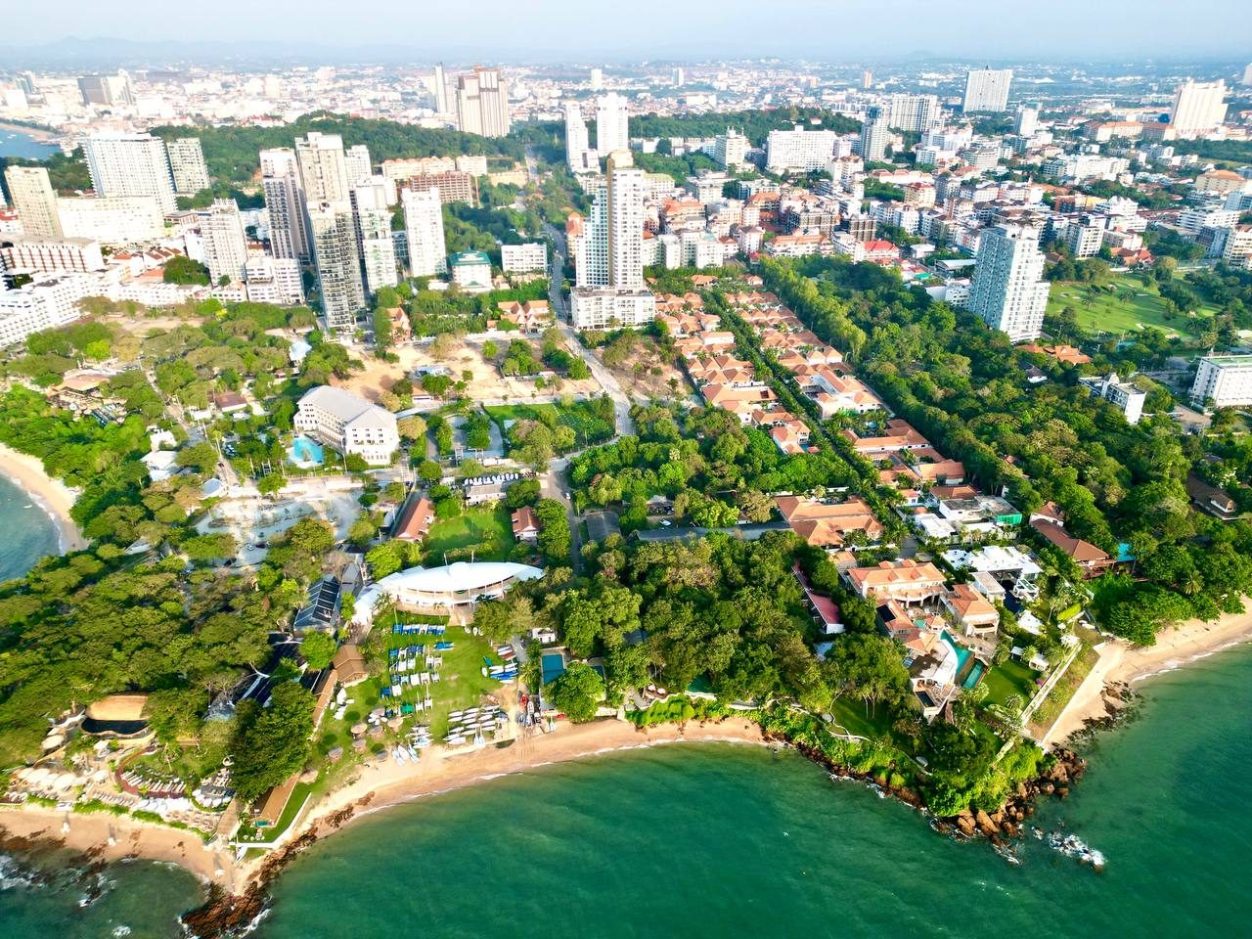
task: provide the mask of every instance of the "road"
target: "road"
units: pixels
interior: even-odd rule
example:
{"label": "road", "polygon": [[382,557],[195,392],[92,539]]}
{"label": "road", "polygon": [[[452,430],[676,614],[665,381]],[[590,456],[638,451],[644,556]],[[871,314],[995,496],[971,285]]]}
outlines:
{"label": "road", "polygon": [[570,323],[568,306],[562,291],[563,275],[565,264],[565,235],[546,222],[543,228],[553,242],[553,248],[550,273],[550,303],[556,315],[556,324],[565,338],[570,349],[586,363],[592,375],[614,402],[616,433],[620,435],[632,435],[636,433],[636,426],[631,414],[632,401],[613,374],[604,366],[594,353],[580,342],[576,331]]}
{"label": "road", "polygon": [[541,498],[557,500],[564,505],[571,536],[571,568],[577,573],[581,566],[581,541],[580,520],[575,512],[571,501],[568,497],[568,483],[565,476],[570,461],[569,457],[556,457],[549,461],[548,469],[540,475]]}

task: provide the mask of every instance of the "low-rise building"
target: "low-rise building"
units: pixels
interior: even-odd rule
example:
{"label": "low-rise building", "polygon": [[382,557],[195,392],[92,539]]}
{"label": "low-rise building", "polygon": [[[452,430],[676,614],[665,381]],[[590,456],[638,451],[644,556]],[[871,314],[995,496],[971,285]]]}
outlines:
{"label": "low-rise building", "polygon": [[296,429],[347,455],[358,455],[368,463],[376,465],[388,464],[400,443],[395,416],[383,408],[358,397],[344,390],[327,386],[310,389],[300,400],[293,422]]}
{"label": "low-rise building", "polygon": [[1129,382],[1123,382],[1115,371],[1104,377],[1084,377],[1079,380],[1090,392],[1092,396],[1102,398],[1121,410],[1127,422],[1132,425],[1137,424],[1142,416],[1147,394]]}
{"label": "low-rise building", "polygon": [[543,272],[547,271],[547,245],[542,242],[530,242],[517,245],[510,245],[506,244],[501,246],[502,269],[506,273],[520,273]]}
{"label": "low-rise building", "polygon": [[945,593],[944,576],[934,564],[929,562],[919,563],[910,559],[894,561],[884,561],[874,567],[853,567],[844,572],[844,576],[850,586],[862,597],[873,598],[880,603],[893,600],[903,604],[916,603],[937,599]]}

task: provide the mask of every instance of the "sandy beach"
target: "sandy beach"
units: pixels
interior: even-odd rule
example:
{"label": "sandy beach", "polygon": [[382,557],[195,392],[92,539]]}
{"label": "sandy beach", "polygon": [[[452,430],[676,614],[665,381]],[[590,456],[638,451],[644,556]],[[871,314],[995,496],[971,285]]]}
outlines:
{"label": "sandy beach", "polygon": [[46,473],[40,460],[30,455],[22,453],[0,444],[0,473],[24,490],[51,517],[57,528],[60,548],[62,553],[84,549],[88,545],[70,515],[70,511],[78,494],[60,481],[51,477]]}
{"label": "sandy beach", "polygon": [[1224,615],[1215,622],[1190,621],[1159,635],[1153,647],[1136,647],[1117,639],[1107,639],[1100,648],[1100,658],[1047,735],[1044,743],[1062,743],[1072,734],[1082,729],[1088,720],[1105,718],[1109,712],[1104,692],[1113,685],[1133,684],[1229,648],[1252,640],[1252,610],[1241,613]]}
{"label": "sandy beach", "polygon": [[[749,721],[733,718],[717,723],[662,726],[641,731],[625,721],[607,720],[579,726],[563,725],[554,733],[518,740],[506,748],[490,747],[466,753],[449,754],[440,746],[424,752],[419,765],[399,765],[392,760],[360,767],[351,783],[325,796],[306,810],[281,841],[279,847],[312,830],[319,838],[336,830],[348,821],[397,804],[545,766],[612,752],[673,743],[726,742],[765,745],[759,726]],[[265,858],[236,861],[229,846],[207,846],[194,834],[122,816],[107,814],[80,814],[34,805],[0,808],[0,831],[8,836],[60,842],[68,848],[108,861],[136,857],[178,864],[204,882],[219,884],[231,893],[241,893],[261,870]]]}

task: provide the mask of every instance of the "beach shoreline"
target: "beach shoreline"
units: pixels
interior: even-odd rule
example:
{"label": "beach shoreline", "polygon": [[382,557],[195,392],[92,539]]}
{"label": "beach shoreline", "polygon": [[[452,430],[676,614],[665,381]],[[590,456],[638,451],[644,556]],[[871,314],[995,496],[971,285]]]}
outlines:
{"label": "beach shoreline", "polygon": [[49,475],[38,458],[15,450],[0,443],[0,473],[24,491],[49,517],[57,528],[60,554],[86,549],[87,542],[70,514],[77,497],[76,491]]}
{"label": "beach shoreline", "polygon": [[1236,614],[1224,614],[1215,622],[1193,620],[1158,635],[1156,645],[1139,648],[1119,639],[1108,638],[1099,646],[1100,658],[1045,737],[1043,743],[1062,745],[1075,734],[1113,716],[1121,699],[1117,690],[1123,686],[1132,686],[1160,674],[1173,671],[1217,653],[1252,641],[1252,610]]}

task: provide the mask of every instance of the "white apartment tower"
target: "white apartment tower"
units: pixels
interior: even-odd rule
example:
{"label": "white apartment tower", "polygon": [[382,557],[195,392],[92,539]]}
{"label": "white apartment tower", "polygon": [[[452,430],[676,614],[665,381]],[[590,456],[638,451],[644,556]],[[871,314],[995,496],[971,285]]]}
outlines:
{"label": "white apartment tower", "polygon": [[748,138],[735,129],[727,128],[726,133],[715,137],[713,159],[720,166],[729,170],[741,169],[747,162],[747,155],[750,145]]}
{"label": "white apartment tower", "polygon": [[359,144],[348,148],[345,152],[345,165],[350,187],[354,187],[369,179],[373,174],[370,154],[366,145]]}
{"label": "white apartment tower", "polygon": [[371,295],[376,294],[380,288],[394,286],[399,282],[397,262],[391,228],[392,213],[387,204],[386,188],[380,183],[369,183],[355,187],[352,194],[357,236],[363,271],[366,291]]}
{"label": "white apartment tower", "polygon": [[647,173],[634,166],[629,150],[618,150],[608,156],[605,179],[594,188],[594,203],[577,245],[576,264],[576,285],[572,297],[572,322],[576,328],[603,328],[615,325],[636,326],[651,321],[655,315],[655,300],[646,288],[644,278],[643,234],[645,219],[644,202],[648,187]]}
{"label": "white apartment tower", "polygon": [[798,125],[792,130],[770,130],[767,141],[767,170],[773,172],[807,172],[826,168],[833,155],[838,136],[834,131],[807,131]]}
{"label": "white apartment tower", "polygon": [[1007,110],[1008,97],[1013,74],[1011,69],[995,69],[986,68],[968,71],[963,103],[963,113],[986,112],[1003,112]]}
{"label": "white apartment tower", "polygon": [[422,191],[406,189],[401,193],[401,201],[405,222],[410,271],[414,277],[432,276],[447,272],[447,254],[439,189],[433,187]]}
{"label": "white apartment tower", "polygon": [[341,135],[310,132],[306,137],[295,139],[295,151],[303,190],[309,206],[325,203],[346,207],[350,201],[350,182]]}
{"label": "white apartment tower", "polygon": [[357,316],[366,306],[353,214],[348,204],[322,203],[310,206],[308,211],[315,263],[324,319],[328,329],[339,331],[353,329]]}
{"label": "white apartment tower", "polygon": [[1200,358],[1197,374],[1190,393],[1192,401],[1199,406],[1226,407],[1246,407],[1252,404],[1252,355],[1219,355]]}
{"label": "white apartment tower", "polygon": [[94,191],[100,196],[154,196],[163,212],[172,214],[176,209],[176,196],[165,146],[162,140],[149,134],[105,133],[87,137],[82,144]]}
{"label": "white apartment tower", "polygon": [[1038,244],[1040,232],[1038,226],[1027,224],[1002,224],[985,230],[981,237],[967,307],[982,318],[988,325],[1005,333],[1015,342],[1036,339],[1041,333],[1050,285],[1043,279],[1045,257]]}
{"label": "white apartment tower", "polygon": [[9,166],[5,171],[7,186],[21,221],[24,234],[30,238],[51,241],[60,240],[63,235],[58,212],[57,196],[51,185],[48,170],[44,167]]}
{"label": "white apartment tower", "polygon": [[1015,132],[1020,136],[1029,138],[1035,134],[1038,128],[1039,107],[1023,105],[1017,109],[1015,123]]}
{"label": "white apartment tower", "polygon": [[590,150],[588,129],[583,117],[580,104],[575,101],[568,101],[564,103],[567,166],[573,173],[598,172],[599,164],[595,152]]}
{"label": "white apartment tower", "polygon": [[452,113],[449,103],[447,82],[441,62],[434,67],[433,82],[433,93],[435,110],[439,115]]}
{"label": "white apartment tower", "polygon": [[1177,87],[1170,115],[1170,126],[1180,135],[1186,136],[1207,133],[1221,126],[1225,119],[1227,108],[1225,102],[1226,87],[1223,81],[1209,82],[1196,82],[1189,80]]}
{"label": "white apartment tower", "polygon": [[888,126],[907,132],[924,132],[941,123],[941,109],[938,97],[934,95],[917,95],[897,93],[891,95],[887,103]]}
{"label": "white apartment tower", "polygon": [[462,132],[491,137],[502,137],[509,133],[510,119],[507,82],[497,69],[477,68],[472,74],[459,76],[456,96],[458,125]]}
{"label": "white apartment tower", "polygon": [[241,216],[235,201],[228,199],[218,199],[213,202],[201,225],[205,264],[209,269],[212,284],[218,284],[224,276],[229,281],[237,281],[243,278],[247,260],[247,241]]}
{"label": "white apartment tower", "polygon": [[881,162],[885,160],[887,147],[889,140],[888,115],[883,114],[881,109],[877,107],[871,107],[868,111],[862,127],[859,146],[860,155],[865,162]]}
{"label": "white apartment tower", "polygon": [[269,217],[269,234],[272,251],[275,257],[308,261],[312,255],[306,217],[306,202],[294,151],[288,148],[277,148],[260,151],[260,162],[264,195]]}
{"label": "white apartment tower", "polygon": [[191,196],[210,188],[211,183],[200,139],[194,137],[174,139],[165,143],[176,195]]}
{"label": "white apartment tower", "polygon": [[626,98],[614,92],[597,97],[596,127],[597,135],[596,151],[603,158],[616,151],[629,149],[629,125]]}

